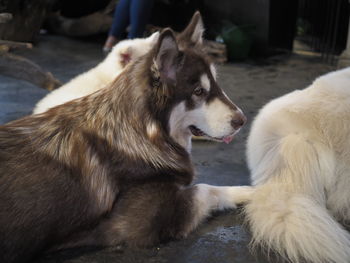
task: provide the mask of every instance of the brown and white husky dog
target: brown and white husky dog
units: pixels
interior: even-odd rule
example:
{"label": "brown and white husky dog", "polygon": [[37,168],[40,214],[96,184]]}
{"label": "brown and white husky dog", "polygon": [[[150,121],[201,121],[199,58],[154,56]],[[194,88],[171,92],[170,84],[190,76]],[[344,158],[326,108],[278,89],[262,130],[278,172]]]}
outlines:
{"label": "brown and white husky dog", "polygon": [[219,187],[202,184],[191,185],[194,174],[190,154],[192,133],[204,135],[217,141],[229,141],[245,122],[245,117],[218,86],[212,66],[200,49],[201,35],[200,16],[196,14],[197,25],[191,28],[177,41],[169,28],[162,32],[156,45],[149,53],[127,66],[111,85],[90,95],[53,108],[41,114],[33,115],[8,123],[0,128],[0,263],[26,262],[38,255],[43,251],[55,247],[69,247],[86,245],[109,246],[121,243],[137,246],[148,246],[171,239],[186,237],[212,210],[232,208],[250,198],[251,191],[250,187]]}
{"label": "brown and white husky dog", "polygon": [[319,77],[314,83],[304,90],[298,90],[271,101],[260,112],[253,123],[248,142],[247,152],[248,162],[251,172],[252,182],[256,187],[251,200],[246,207],[247,216],[252,230],[254,244],[260,244],[264,247],[271,249],[293,262],[332,263],[350,263],[350,234],[341,223],[350,223],[350,67]]}
{"label": "brown and white husky dog", "polygon": [[33,111],[34,114],[41,113],[51,108],[69,101],[75,99],[88,95],[110,84],[122,71],[129,62],[135,60],[150,51],[156,43],[159,36],[159,32],[156,32],[147,38],[141,38],[124,40],[118,43],[112,50],[104,60],[95,67],[77,76],[64,85],[48,94],[37,103]]}

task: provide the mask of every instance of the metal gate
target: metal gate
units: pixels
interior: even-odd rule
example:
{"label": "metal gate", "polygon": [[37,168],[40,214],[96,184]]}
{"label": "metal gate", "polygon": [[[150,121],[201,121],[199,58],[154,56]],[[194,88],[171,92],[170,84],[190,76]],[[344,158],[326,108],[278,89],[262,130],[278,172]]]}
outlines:
{"label": "metal gate", "polygon": [[324,61],[331,64],[337,63],[338,56],[346,46],[347,32],[349,21],[349,4],[348,0],[299,0],[299,4],[297,28],[297,37],[305,43],[315,52],[319,53]]}

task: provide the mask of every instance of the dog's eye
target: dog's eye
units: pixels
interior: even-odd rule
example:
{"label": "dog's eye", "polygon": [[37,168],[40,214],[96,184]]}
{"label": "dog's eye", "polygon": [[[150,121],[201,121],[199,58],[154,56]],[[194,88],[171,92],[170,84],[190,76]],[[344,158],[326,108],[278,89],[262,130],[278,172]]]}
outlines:
{"label": "dog's eye", "polygon": [[200,96],[204,93],[204,89],[200,87],[196,87],[198,88],[195,88],[193,92],[196,96]]}

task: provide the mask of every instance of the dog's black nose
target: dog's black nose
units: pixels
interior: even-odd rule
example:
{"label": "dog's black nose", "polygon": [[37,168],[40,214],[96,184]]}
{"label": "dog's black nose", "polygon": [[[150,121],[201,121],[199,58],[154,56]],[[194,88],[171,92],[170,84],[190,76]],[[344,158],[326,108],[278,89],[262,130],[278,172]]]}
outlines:
{"label": "dog's black nose", "polygon": [[245,116],[243,114],[239,113],[237,114],[236,114],[234,118],[231,120],[231,124],[234,129],[237,130],[243,126],[247,120]]}

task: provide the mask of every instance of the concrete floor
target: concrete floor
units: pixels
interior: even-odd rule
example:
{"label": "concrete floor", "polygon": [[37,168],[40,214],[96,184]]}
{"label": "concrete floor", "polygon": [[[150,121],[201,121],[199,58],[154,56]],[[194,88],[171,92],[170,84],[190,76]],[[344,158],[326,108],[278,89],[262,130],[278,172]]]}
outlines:
{"label": "concrete floor", "polygon": [[[271,99],[296,89],[302,89],[312,82],[314,78],[333,69],[332,67],[322,64],[318,58],[289,55],[282,55],[259,61],[242,63],[228,64],[218,67],[219,84],[224,88],[229,96],[245,112],[249,122],[230,145],[202,141],[194,142],[193,153],[193,160],[197,169],[197,177],[196,181],[216,185],[242,185],[249,184],[249,173],[246,167],[245,158],[245,143],[251,122],[259,109]],[[206,263],[218,262],[223,263],[261,263],[278,261],[272,256],[268,257],[259,251],[251,252],[248,248],[250,237],[248,230],[243,226],[243,220],[238,211],[229,211],[215,215],[203,224],[185,240],[171,242],[151,249],[141,249],[111,248],[100,250],[89,248],[74,249],[46,255],[35,262],[40,263],[87,263],[150,262]],[[76,75],[96,65],[102,58],[101,45],[95,42],[69,39],[55,36],[42,36],[37,46],[32,51],[22,51],[17,53],[31,59],[52,73],[64,83]],[[47,92],[24,82],[0,76],[0,124],[19,118],[30,113],[37,101],[44,96]]]}

